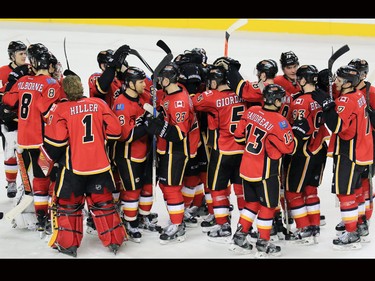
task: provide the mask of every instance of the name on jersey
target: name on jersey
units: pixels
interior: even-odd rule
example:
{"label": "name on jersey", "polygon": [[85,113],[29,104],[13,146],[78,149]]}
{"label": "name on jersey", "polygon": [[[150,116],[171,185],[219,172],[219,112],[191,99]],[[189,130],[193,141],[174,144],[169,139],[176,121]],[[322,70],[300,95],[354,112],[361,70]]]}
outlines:
{"label": "name on jersey", "polygon": [[262,116],[253,112],[248,112],[247,118],[250,120],[254,121],[256,123],[260,126],[267,130],[270,130],[275,126],[267,120]]}
{"label": "name on jersey", "polygon": [[98,105],[96,104],[80,104],[82,105],[77,105],[70,108],[70,114],[73,115],[82,113],[93,112],[97,112],[98,110]]}
{"label": "name on jersey", "polygon": [[22,82],[18,83],[18,89],[23,90],[29,90],[41,92],[43,91],[43,84],[39,83],[31,82]]}
{"label": "name on jersey", "polygon": [[221,107],[229,105],[238,103],[243,102],[243,99],[237,96],[230,96],[228,97],[222,98],[217,100],[216,103],[216,107]]}

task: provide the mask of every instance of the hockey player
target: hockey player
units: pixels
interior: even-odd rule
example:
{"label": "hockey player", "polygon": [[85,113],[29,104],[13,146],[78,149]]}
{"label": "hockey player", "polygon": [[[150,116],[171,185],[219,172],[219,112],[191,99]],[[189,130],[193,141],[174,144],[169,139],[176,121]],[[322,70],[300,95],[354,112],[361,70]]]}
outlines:
{"label": "hockey player", "polygon": [[[207,115],[201,112],[202,113],[196,113],[199,122],[200,136],[197,153],[194,157],[190,157],[185,170],[184,181],[184,185],[182,189],[185,204],[184,221],[187,227],[194,227],[198,226],[198,222],[197,217],[202,215],[201,209],[205,208],[210,209],[213,218],[212,200],[209,193],[207,190],[206,185],[208,150],[206,143]],[[179,73],[178,82],[184,86],[192,97],[197,94],[202,92],[206,89],[205,80],[207,62],[207,58],[205,50],[201,48],[195,48],[190,51],[186,51],[182,54],[178,55],[174,60],[179,68]],[[210,221],[205,221],[200,224],[205,224]],[[206,208],[206,201],[208,201],[207,206]]]}
{"label": "hockey player", "polygon": [[122,78],[122,74],[128,66],[126,59],[130,48],[128,45],[124,45],[119,48],[115,52],[111,49],[100,51],[97,56],[97,61],[101,72],[96,72],[91,75],[88,80],[89,90],[89,97],[99,97],[106,101],[108,105],[112,108],[113,102],[116,97],[119,93],[121,87],[122,81],[118,78]]}
{"label": "hockey player", "polygon": [[281,248],[270,242],[270,236],[275,209],[279,205],[280,186],[281,188],[280,174],[283,154],[293,153],[295,146],[293,131],[288,121],[279,112],[286,91],[281,86],[274,84],[268,84],[263,90],[264,102],[264,106],[252,106],[244,113],[234,133],[235,141],[245,146],[244,154],[241,161],[240,170],[240,175],[243,180],[243,184],[245,201],[245,205],[240,214],[237,229],[232,239],[233,243],[230,247],[231,250],[247,253],[253,248],[249,238],[248,233],[256,218],[259,236],[256,242],[257,255],[261,256],[274,255],[280,255]]}
{"label": "hockey player", "polygon": [[358,70],[350,66],[343,66],[337,69],[333,85],[340,94],[335,100],[328,96],[323,92],[314,92],[311,97],[322,107],[324,120],[326,125],[332,132],[328,150],[328,155],[333,156],[334,166],[332,184],[332,193],[337,195],[340,205],[341,218],[345,225],[345,231],[338,238],[333,240],[333,248],[341,248],[357,249],[361,248],[361,239],[357,229],[358,217],[358,204],[355,190],[360,184],[361,175],[367,166],[373,163],[373,138],[371,132],[370,121],[366,113],[366,100],[361,91],[355,89],[360,80],[360,74]]}
{"label": "hockey player", "polygon": [[[369,242],[369,228],[368,224],[373,212],[373,202],[372,198],[373,194],[370,194],[370,187],[369,168],[373,169],[373,165],[371,165],[365,169],[361,176],[361,186],[355,189],[356,197],[358,204],[358,232],[361,237],[361,242]],[[367,75],[369,71],[369,65],[367,61],[363,59],[356,58],[351,60],[348,65],[354,67],[359,71],[360,75],[360,80],[356,88],[358,90],[365,96],[368,108],[373,108],[375,105],[375,87],[370,84],[369,90],[367,87],[368,81],[366,81]],[[345,231],[345,225],[342,221],[336,226],[336,230],[340,233]],[[374,125],[372,125],[372,133],[374,138]],[[373,176],[373,170],[371,175]]]}
{"label": "hockey player", "polygon": [[[17,115],[12,109],[3,105],[0,110],[1,119],[1,134],[4,153],[4,164],[5,178],[7,182],[7,196],[10,198],[15,198],[17,191],[17,186],[16,181],[18,173],[18,167],[16,155],[15,153],[17,141],[17,134],[18,122],[14,120]],[[26,52],[27,47],[22,41],[11,41],[8,46],[8,52],[10,63],[1,67],[0,68],[0,94],[2,98],[9,80],[16,79],[20,76],[28,74],[29,70],[28,64],[26,62],[27,53]]]}
{"label": "hockey player", "polygon": [[222,243],[229,243],[232,233],[230,219],[230,202],[228,196],[228,185],[232,184],[237,200],[237,206],[240,211],[244,205],[242,181],[239,175],[239,169],[244,147],[235,142],[233,134],[240,119],[246,108],[245,102],[232,91],[228,85],[227,76],[227,72],[223,64],[223,58],[217,58],[211,67],[207,75],[207,82],[208,90],[193,97],[193,101],[194,107],[197,112],[203,111],[208,113],[208,123],[214,122],[216,126],[210,127],[214,129],[211,149],[207,173],[207,187],[210,191],[213,202],[213,207],[216,223],[217,223],[207,234],[210,241]]}
{"label": "hockey player", "polygon": [[115,188],[111,168],[105,147],[106,142],[119,139],[121,135],[121,126],[116,116],[103,100],[96,98],[88,98],[84,96],[83,88],[80,78],[75,75],[70,75],[63,79],[63,89],[67,95],[68,101],[57,104],[51,111],[49,121],[46,126],[46,133],[38,162],[44,173],[48,175],[54,163],[58,161],[62,165],[59,169],[52,209],[53,233],[48,245],[64,254],[76,257],[83,237],[83,217],[82,210],[86,202],[95,222],[98,235],[103,244],[116,254],[124,240],[126,233],[119,214],[116,210],[112,195]]}
{"label": "hockey player", "polygon": [[285,52],[281,53],[280,59],[280,63],[283,74],[279,75],[278,74],[275,78],[274,83],[280,85],[284,88],[286,92],[288,92],[292,95],[300,91],[301,89],[298,83],[297,82],[297,78],[296,73],[300,65],[299,60],[295,53],[292,51],[287,51],[289,52]]}
{"label": "hockey player", "polygon": [[147,165],[147,159],[150,149],[150,142],[145,123],[147,114],[152,115],[144,110],[140,101],[140,95],[145,91],[146,85],[145,81],[146,75],[144,71],[137,67],[128,67],[124,74],[125,91],[118,96],[114,102],[113,109],[120,122],[122,129],[121,139],[115,143],[114,150],[114,162],[119,172],[122,185],[124,189],[120,191],[121,206],[126,228],[130,239],[137,243],[141,242],[142,235],[138,228],[139,223],[138,214],[140,200],[140,196],[144,183]]}
{"label": "hockey player", "polygon": [[44,174],[37,164],[39,153],[39,148],[43,142],[43,138],[44,122],[47,120],[49,111],[53,104],[59,100],[61,96],[61,87],[58,81],[51,77],[49,70],[52,63],[51,61],[52,55],[43,44],[38,43],[29,45],[27,53],[33,71],[36,75],[26,75],[18,79],[9,92],[6,93],[3,98],[3,103],[13,107],[18,104],[18,147],[23,150],[21,155],[27,172],[32,166],[32,182],[31,186],[32,190],[25,190],[26,195],[32,193],[34,200],[35,213],[37,214],[38,228],[42,238],[48,227],[48,207],[50,178]]}
{"label": "hockey player", "polygon": [[163,194],[166,204],[170,219],[170,225],[164,228],[159,238],[162,245],[172,241],[177,241],[181,242],[185,240],[185,226],[183,222],[184,214],[184,199],[181,191],[183,184],[183,178],[187,162],[190,155],[195,155],[198,144],[190,141],[192,134],[197,134],[199,142],[199,128],[191,99],[186,89],[178,84],[177,80],[179,73],[176,63],[169,63],[160,72],[158,79],[161,89],[165,94],[160,103],[162,111],[158,116],[149,120],[147,129],[149,134],[157,136],[157,149],[158,159],[157,174],[159,181],[159,186]]}
{"label": "hockey player", "polygon": [[327,141],[330,135],[321,118],[322,110],[311,97],[315,90],[318,79],[318,69],[313,65],[303,65],[297,69],[297,82],[301,88],[301,92],[295,94],[291,105],[292,121],[291,121],[294,134],[296,138],[296,151],[291,157],[286,168],[285,197],[287,201],[298,230],[292,238],[305,245],[317,243],[320,232],[320,199],[318,195],[318,188],[321,183],[326,161],[327,149],[326,139]]}
{"label": "hockey player", "polygon": [[[228,71],[227,76],[232,89],[250,105],[263,105],[264,103],[262,91],[265,85],[274,84],[274,80],[278,72],[278,67],[276,62],[271,59],[263,59],[257,63],[256,68],[258,80],[257,82],[251,82],[247,80],[244,80],[234,63],[229,60],[225,62],[228,66]],[[281,206],[284,210],[284,192],[282,192],[280,198],[280,206],[276,208],[272,231],[271,234],[271,240],[275,241],[279,240],[279,235],[282,239],[285,234],[281,233],[285,230],[283,226],[281,215]],[[291,116],[290,111],[290,105],[293,98],[287,90],[283,99],[280,109],[280,113],[290,121]],[[290,155],[285,155],[282,162],[286,163],[290,160]],[[285,169],[282,172],[282,188],[284,187],[285,177]],[[256,232],[251,232],[252,236],[256,236]],[[293,223],[293,221],[289,221],[288,223]],[[283,169],[286,165],[282,165]]]}
{"label": "hockey player", "polygon": [[[127,45],[123,45],[117,49],[116,52],[110,49],[100,51],[97,55],[97,62],[101,72],[96,72],[90,75],[88,80],[89,92],[89,97],[98,97],[102,99],[112,108],[115,99],[120,93],[122,85],[122,75],[129,65],[126,60],[130,47]],[[119,192],[121,188],[120,183],[119,176],[115,166],[113,166],[113,171],[117,190],[112,193],[116,202],[119,200],[120,193]],[[95,234],[96,230],[95,225],[89,212],[87,220],[87,233]],[[110,156],[112,148],[108,146]]]}

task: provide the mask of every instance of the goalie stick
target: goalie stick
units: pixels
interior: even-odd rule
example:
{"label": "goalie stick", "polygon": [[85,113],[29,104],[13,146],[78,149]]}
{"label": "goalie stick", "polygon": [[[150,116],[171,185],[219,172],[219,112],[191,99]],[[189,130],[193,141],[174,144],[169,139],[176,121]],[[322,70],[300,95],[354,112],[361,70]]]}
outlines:
{"label": "goalie stick", "polygon": [[349,46],[347,44],[343,46],[342,47],[332,54],[328,61],[328,70],[329,90],[329,94],[332,99],[333,92],[332,94],[332,82],[333,84],[332,77],[332,68],[335,61],[344,54],[350,50]]}
{"label": "goalie stick", "polygon": [[232,33],[236,30],[248,23],[248,19],[239,19],[230,26],[225,32],[224,50],[224,56],[227,57],[228,57],[228,44],[231,33]]}
{"label": "goalie stick", "polygon": [[31,195],[24,194],[22,197],[21,201],[13,208],[4,215],[6,219],[7,220],[11,222],[14,219],[26,209],[29,205],[33,203],[33,196]]}

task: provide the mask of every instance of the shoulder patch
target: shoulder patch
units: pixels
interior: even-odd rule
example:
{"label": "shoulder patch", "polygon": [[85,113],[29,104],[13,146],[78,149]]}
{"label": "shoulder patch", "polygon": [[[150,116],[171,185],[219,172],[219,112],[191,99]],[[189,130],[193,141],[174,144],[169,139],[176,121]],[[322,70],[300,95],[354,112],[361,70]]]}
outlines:
{"label": "shoulder patch", "polygon": [[279,123],[279,127],[282,129],[286,129],[288,126],[288,124],[286,120],[281,121]]}
{"label": "shoulder patch", "polygon": [[115,108],[115,110],[124,110],[125,106],[124,104],[117,104]]}

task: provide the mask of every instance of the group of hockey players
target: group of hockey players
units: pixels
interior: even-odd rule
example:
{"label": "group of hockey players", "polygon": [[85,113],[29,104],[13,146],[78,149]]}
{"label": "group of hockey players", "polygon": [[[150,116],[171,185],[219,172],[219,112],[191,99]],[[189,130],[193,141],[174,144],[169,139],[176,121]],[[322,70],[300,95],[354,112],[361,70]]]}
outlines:
{"label": "group of hockey players", "polygon": [[[228,243],[229,249],[243,253],[255,252],[259,256],[279,256],[282,250],[275,241],[282,239],[303,245],[317,244],[323,223],[318,188],[321,183],[327,156],[333,157],[332,192],[340,203],[341,222],[337,224],[338,237],[333,240],[333,248],[357,249],[369,238],[369,223],[372,213],[373,138],[375,122],[375,89],[366,79],[369,69],[367,60],[355,58],[332,74],[328,69],[319,70],[313,65],[301,65],[294,51],[283,52],[280,57],[281,75],[277,61],[263,58],[256,66],[257,81],[246,81],[240,72],[241,62],[229,57],[218,57],[210,64],[204,48],[188,50],[160,66],[160,71],[149,78],[142,68],[129,65],[126,59],[131,52],[129,45],[101,51],[96,55],[100,70],[88,78],[89,93],[85,93],[80,76],[70,69],[63,71],[60,62],[45,45],[38,43],[27,46],[22,41],[11,41],[8,47],[10,63],[0,68],[0,112],[7,194],[19,204],[24,195],[31,195],[34,202],[14,218],[14,227],[38,230],[42,237],[48,234],[48,245],[62,253],[75,257],[82,241],[85,215],[87,233],[97,234],[103,245],[116,254],[125,240],[141,243],[143,231],[159,232],[160,244],[185,241],[187,228],[200,226],[209,241]],[[160,188],[169,218],[168,226],[158,226],[158,214],[152,212],[154,188]],[[236,230],[232,231],[231,213],[235,205],[240,215]],[[21,173],[22,184],[16,185],[17,173]],[[232,192],[237,200],[235,204],[229,200]],[[292,232],[291,223],[297,227]]]}

